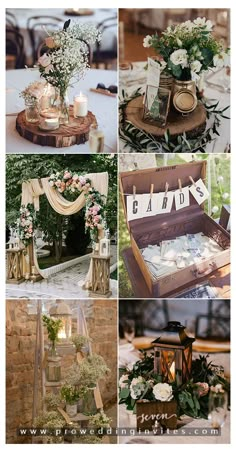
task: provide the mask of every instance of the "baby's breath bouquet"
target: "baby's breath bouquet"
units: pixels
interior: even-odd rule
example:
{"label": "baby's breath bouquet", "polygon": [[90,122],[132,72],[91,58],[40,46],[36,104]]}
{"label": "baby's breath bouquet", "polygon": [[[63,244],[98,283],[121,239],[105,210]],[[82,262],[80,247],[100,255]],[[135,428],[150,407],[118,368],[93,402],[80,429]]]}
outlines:
{"label": "baby's breath bouquet", "polygon": [[95,42],[100,40],[100,33],[92,24],[81,24],[75,23],[70,26],[70,20],[66,21],[62,30],[53,31],[48,33],[45,43],[47,50],[38,60],[38,65],[41,76],[49,83],[58,89],[62,100],[66,97],[66,93],[68,88],[72,83],[81,79],[89,67],[89,50],[88,45],[92,46]]}
{"label": "baby's breath bouquet", "polygon": [[224,49],[222,42],[216,40],[212,34],[213,26],[212,22],[203,18],[198,18],[193,21],[189,20],[175,26],[170,26],[158,36],[158,34],[145,36],[143,43],[144,47],[153,47],[159,56],[161,69],[170,74],[175,78],[179,80],[186,80],[197,79],[200,73],[211,68],[229,66],[229,49]]}

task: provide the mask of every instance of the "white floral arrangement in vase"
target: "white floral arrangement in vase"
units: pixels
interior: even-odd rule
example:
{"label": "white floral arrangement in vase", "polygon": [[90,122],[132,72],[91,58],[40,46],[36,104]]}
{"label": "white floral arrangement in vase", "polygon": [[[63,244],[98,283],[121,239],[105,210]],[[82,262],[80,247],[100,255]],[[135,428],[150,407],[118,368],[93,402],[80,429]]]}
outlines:
{"label": "white floral arrangement in vase", "polygon": [[[61,101],[61,108],[63,111],[63,104],[68,111],[67,98],[67,91],[69,86],[81,79],[89,68],[89,47],[101,39],[100,33],[92,24],[83,24],[73,23],[70,28],[70,19],[65,22],[63,29],[58,31],[48,32],[48,36],[45,40],[45,46],[47,47],[47,51],[38,59],[38,65],[41,76],[49,83],[53,86],[58,89],[59,94]],[[68,114],[68,112],[64,112],[65,118]]]}
{"label": "white floral arrangement in vase", "polygon": [[229,66],[229,48],[225,49],[221,41],[219,41],[212,35],[213,25],[211,21],[204,18],[197,18],[192,21],[189,20],[180,24],[170,26],[158,36],[158,34],[148,35],[144,38],[143,47],[152,47],[156,52],[159,58],[160,70],[168,74],[172,75],[175,79],[184,81],[191,80],[197,80],[201,72],[213,68]]}

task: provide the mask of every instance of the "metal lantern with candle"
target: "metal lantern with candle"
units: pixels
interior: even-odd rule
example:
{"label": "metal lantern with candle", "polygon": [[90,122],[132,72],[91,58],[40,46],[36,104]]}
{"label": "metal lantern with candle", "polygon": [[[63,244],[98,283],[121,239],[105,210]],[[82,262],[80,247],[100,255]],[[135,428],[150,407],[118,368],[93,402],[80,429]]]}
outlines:
{"label": "metal lantern with candle", "polygon": [[58,338],[60,342],[70,344],[71,331],[72,325],[72,312],[70,308],[65,302],[61,301],[52,306],[49,311],[50,316],[54,318],[55,319],[60,319],[62,323],[62,325],[58,333]]}
{"label": "metal lantern with candle", "polygon": [[152,342],[154,349],[154,372],[161,375],[164,382],[170,383],[175,382],[179,385],[186,382],[187,380],[191,378],[192,356],[192,345],[195,340],[195,338],[188,337],[185,331],[185,327],[180,322],[174,321],[170,321],[166,327],[162,331],[161,336]]}

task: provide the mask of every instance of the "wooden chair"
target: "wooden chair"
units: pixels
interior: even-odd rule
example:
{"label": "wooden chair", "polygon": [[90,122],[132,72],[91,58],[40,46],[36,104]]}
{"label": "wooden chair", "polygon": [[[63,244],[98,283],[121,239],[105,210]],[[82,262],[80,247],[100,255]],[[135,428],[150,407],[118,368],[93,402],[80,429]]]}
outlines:
{"label": "wooden chair", "polygon": [[6,11],[6,26],[8,29],[12,29],[18,32],[19,32],[19,28],[17,20],[13,13],[9,13],[11,12]]}
{"label": "wooden chair", "polygon": [[29,35],[31,43],[33,60],[33,65],[37,60],[37,54],[38,50],[37,39],[36,35],[41,28],[45,27],[49,29],[58,28],[60,23],[61,25],[63,21],[59,18],[51,16],[44,15],[42,16],[31,16],[27,21],[27,28]]}
{"label": "wooden chair", "polygon": [[17,31],[13,29],[9,28],[6,28],[6,69],[17,69],[24,68],[25,63],[24,44],[24,39],[22,35]]}
{"label": "wooden chair", "polygon": [[[102,50],[101,48],[102,38],[101,41],[96,43],[96,49],[93,54],[93,64],[97,68],[101,67],[99,66],[103,64],[105,69],[108,69],[109,65],[110,65],[117,61],[117,49],[111,50]],[[117,26],[117,20],[116,16],[112,16],[112,17],[106,19],[100,23],[99,23],[97,27],[103,37],[104,32],[115,26]]]}

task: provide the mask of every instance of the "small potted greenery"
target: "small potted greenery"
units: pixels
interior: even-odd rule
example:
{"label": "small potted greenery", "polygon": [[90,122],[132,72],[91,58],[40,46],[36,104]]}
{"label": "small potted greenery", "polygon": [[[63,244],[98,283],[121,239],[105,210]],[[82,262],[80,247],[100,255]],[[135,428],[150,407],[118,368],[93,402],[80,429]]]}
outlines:
{"label": "small potted greenery", "polygon": [[77,413],[77,406],[79,398],[80,395],[78,390],[75,386],[67,384],[66,384],[62,386],[61,391],[61,395],[62,399],[66,402],[66,411],[69,416],[70,417],[74,417]]}

